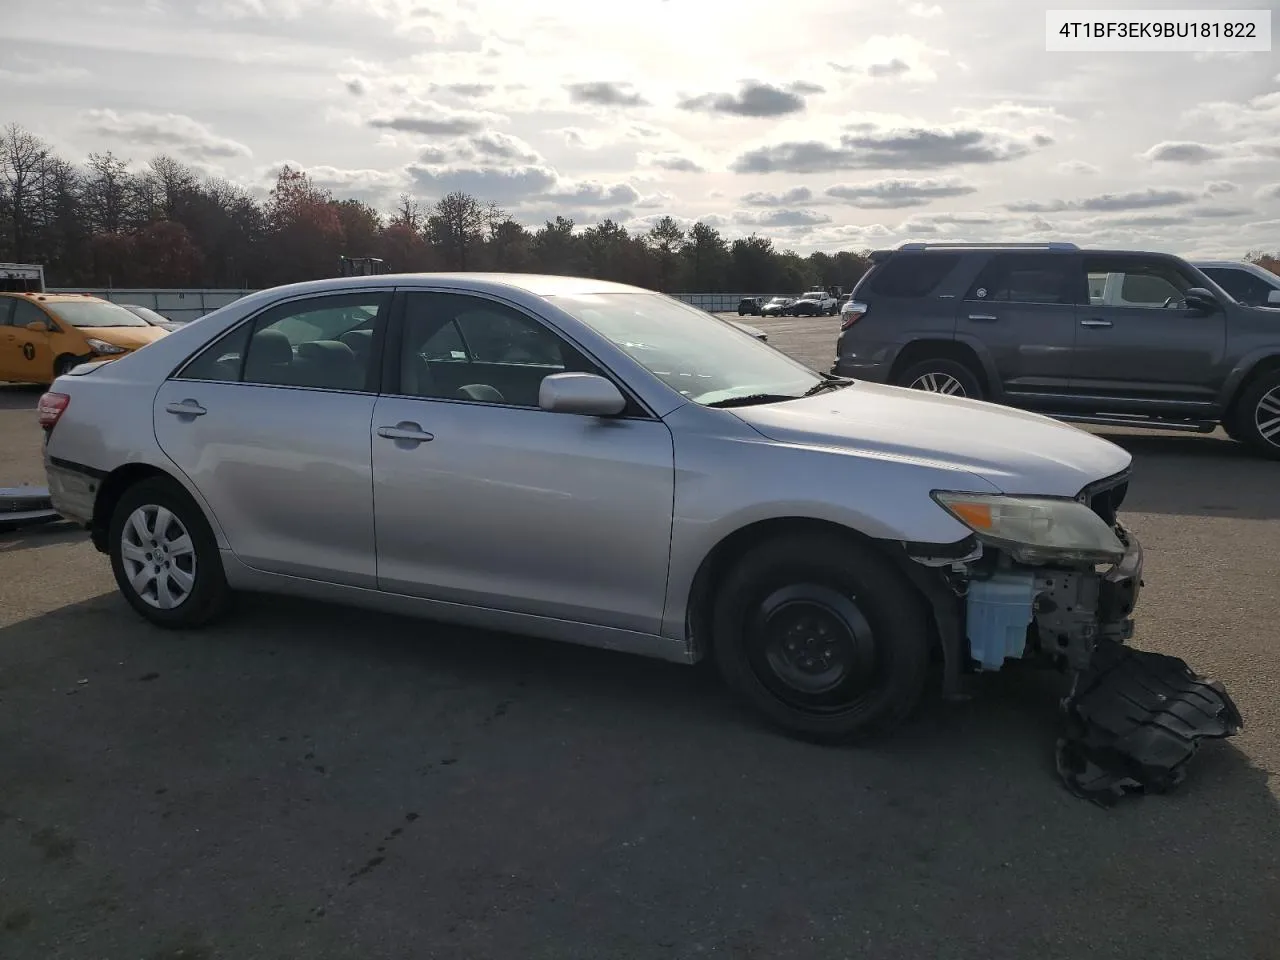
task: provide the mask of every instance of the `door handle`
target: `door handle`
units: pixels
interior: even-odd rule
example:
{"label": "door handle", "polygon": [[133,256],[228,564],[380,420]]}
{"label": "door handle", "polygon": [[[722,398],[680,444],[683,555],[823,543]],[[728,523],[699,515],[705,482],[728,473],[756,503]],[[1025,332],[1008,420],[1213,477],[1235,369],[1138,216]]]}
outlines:
{"label": "door handle", "polygon": [[208,411],[196,401],[192,399],[187,399],[180,402],[172,403],[167,404],[165,408],[168,413],[180,416],[184,416],[197,417],[205,414]]}
{"label": "door handle", "polygon": [[994,322],[999,319],[997,316],[989,314],[969,314],[967,318],[971,321],[980,322]]}
{"label": "door handle", "polygon": [[1112,321],[1103,319],[1086,319],[1079,322],[1082,326],[1089,327],[1107,328],[1113,326]]}
{"label": "door handle", "polygon": [[379,437],[400,441],[423,442],[434,440],[434,434],[423,431],[417,423],[405,421],[393,426],[379,426],[376,431]]}

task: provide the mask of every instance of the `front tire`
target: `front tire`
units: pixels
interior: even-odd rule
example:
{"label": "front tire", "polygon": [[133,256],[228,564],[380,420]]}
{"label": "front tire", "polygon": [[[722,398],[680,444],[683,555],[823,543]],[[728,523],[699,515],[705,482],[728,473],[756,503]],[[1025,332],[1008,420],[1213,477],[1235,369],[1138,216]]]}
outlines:
{"label": "front tire", "polygon": [[154,624],[171,629],[194,628],[210,622],[226,611],[229,594],[216,540],[199,506],[181,486],[169,478],[158,477],[141,481],[125,491],[113,510],[108,537],[111,564],[119,589],[134,610]]}
{"label": "front tire", "polygon": [[64,355],[57,358],[53,366],[53,373],[55,379],[68,373],[82,362],[78,357],[68,355]]}
{"label": "front tire", "polygon": [[1257,453],[1269,459],[1280,459],[1280,369],[1262,375],[1241,396],[1231,434],[1249,446]]}
{"label": "front tire", "polygon": [[715,660],[728,686],[748,705],[790,736],[819,743],[849,742],[890,731],[906,719],[917,706],[927,682],[931,639],[922,600],[901,574],[867,548],[839,535],[802,533],[768,540],[748,552],[726,577],[714,601],[712,631]]}
{"label": "front tire", "polygon": [[934,358],[915,363],[903,370],[895,380],[896,385],[946,395],[980,400],[984,399],[984,391],[976,375],[964,363],[944,358]]}

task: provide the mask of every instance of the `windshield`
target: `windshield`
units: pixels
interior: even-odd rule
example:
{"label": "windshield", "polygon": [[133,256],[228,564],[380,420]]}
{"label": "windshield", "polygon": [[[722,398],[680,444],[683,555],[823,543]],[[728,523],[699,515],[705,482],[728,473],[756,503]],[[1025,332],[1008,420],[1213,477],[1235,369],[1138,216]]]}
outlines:
{"label": "windshield", "polygon": [[142,327],[150,326],[145,320],[119,305],[103,301],[86,300],[80,301],[49,302],[45,306],[60,319],[77,328]]}
{"label": "windshield", "polygon": [[150,308],[137,305],[123,305],[126,309],[154,325],[158,325],[169,323],[168,319]]}
{"label": "windshield", "polygon": [[771,347],[710,315],[664,295],[649,293],[610,293],[549,297],[550,302],[604,336],[674,390],[696,403],[705,404],[756,396],[770,400],[797,398],[826,381],[823,377]]}

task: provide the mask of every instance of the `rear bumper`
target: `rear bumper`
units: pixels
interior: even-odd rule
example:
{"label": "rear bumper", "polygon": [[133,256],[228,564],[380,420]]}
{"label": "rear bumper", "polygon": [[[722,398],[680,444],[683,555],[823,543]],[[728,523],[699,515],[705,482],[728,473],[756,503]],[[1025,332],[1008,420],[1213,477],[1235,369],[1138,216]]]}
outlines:
{"label": "rear bumper", "polygon": [[85,527],[91,524],[95,505],[102,478],[98,471],[49,456],[46,449],[44,461],[49,493],[53,508],[64,518]]}

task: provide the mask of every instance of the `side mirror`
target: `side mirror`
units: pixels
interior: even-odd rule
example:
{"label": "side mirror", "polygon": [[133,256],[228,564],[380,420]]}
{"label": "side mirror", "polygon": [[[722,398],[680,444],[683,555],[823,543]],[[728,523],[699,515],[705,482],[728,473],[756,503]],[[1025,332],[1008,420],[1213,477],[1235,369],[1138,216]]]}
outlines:
{"label": "side mirror", "polygon": [[1183,298],[1187,307],[1205,312],[1211,312],[1219,308],[1218,300],[1212,292],[1205,288],[1197,287],[1190,287],[1184,293]]}
{"label": "side mirror", "polygon": [[1267,305],[1271,305],[1280,306],[1280,289],[1273,289],[1268,292],[1266,300]]}
{"label": "side mirror", "polygon": [[544,411],[602,417],[615,416],[626,408],[626,400],[616,386],[606,378],[594,374],[567,372],[547,376],[541,382],[539,390],[539,407]]}
{"label": "side mirror", "polygon": [[50,328],[47,323],[40,321],[32,321],[25,324],[25,329],[34,332],[48,332]]}

